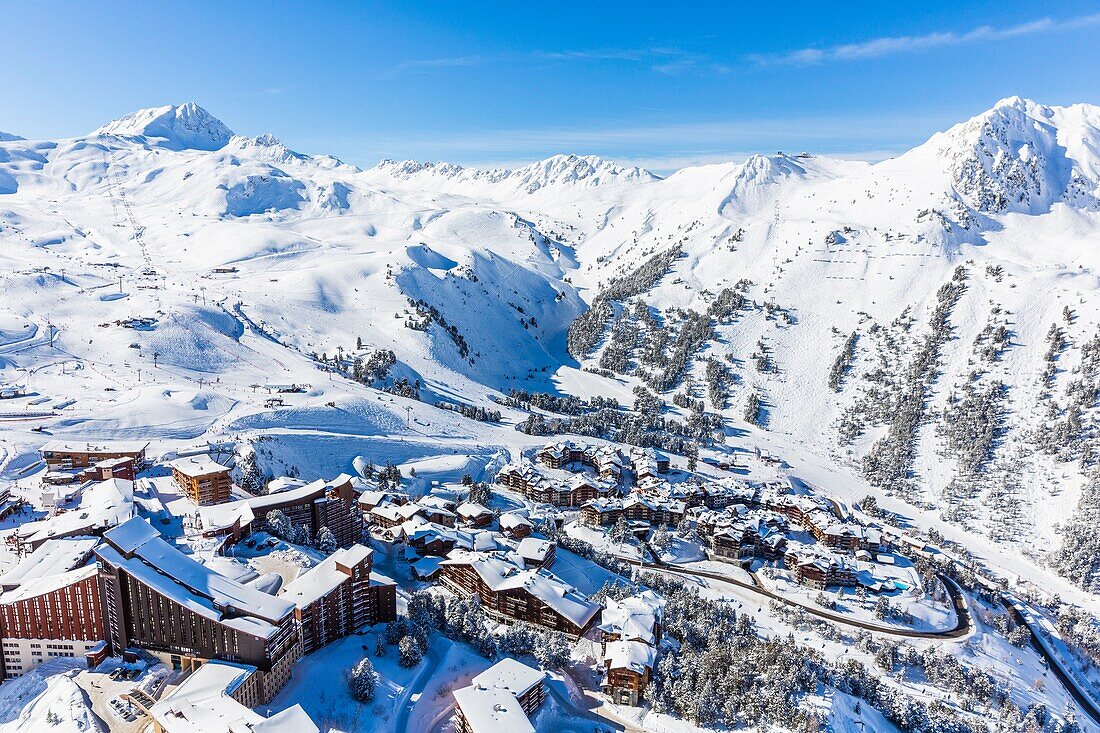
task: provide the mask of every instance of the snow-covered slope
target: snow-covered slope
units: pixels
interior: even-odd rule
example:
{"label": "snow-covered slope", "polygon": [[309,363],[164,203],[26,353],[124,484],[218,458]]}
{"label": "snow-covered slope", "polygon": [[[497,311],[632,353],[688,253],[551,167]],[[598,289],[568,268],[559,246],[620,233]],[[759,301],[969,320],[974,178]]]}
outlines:
{"label": "snow-covered slope", "polygon": [[[152,422],[165,436],[192,437],[233,424],[252,384],[289,381],[332,384],[311,356],[361,356],[392,349],[397,362],[389,375],[421,383],[421,398],[493,407],[489,397],[514,388],[613,395],[630,402],[634,385],[661,383],[667,401],[684,389],[754,440],[798,447],[873,482],[866,491],[895,494],[978,537],[992,535],[1014,551],[1040,555],[1058,542],[1055,526],[1072,513],[1084,477],[1076,459],[1095,437],[1095,403],[1080,396],[1095,379],[1087,347],[1100,325],[1100,107],[1049,107],[1013,97],[894,159],[873,165],[806,155],[754,156],[744,162],[686,168],[666,178],[592,157],[560,155],[513,170],[480,170],[442,163],[383,162],[369,171],[293,151],[271,135],[238,136],[196,104],[141,110],[77,139],[0,142],[0,379],[79,400],[64,429],[133,432]],[[669,268],[633,291],[620,280],[676,246]],[[991,433],[983,456],[964,455],[952,430],[961,425]],[[592,304],[590,349],[567,349],[569,326]],[[723,366],[725,395],[716,403],[707,387],[708,358]],[[685,335],[692,312],[709,319],[711,332],[694,342]],[[761,428],[743,421],[750,394],[762,401]],[[384,410],[367,421],[376,426],[400,425],[409,416]],[[379,396],[343,385],[356,405]],[[124,327],[134,317],[153,319],[137,328]],[[7,450],[18,457],[29,438]]]}

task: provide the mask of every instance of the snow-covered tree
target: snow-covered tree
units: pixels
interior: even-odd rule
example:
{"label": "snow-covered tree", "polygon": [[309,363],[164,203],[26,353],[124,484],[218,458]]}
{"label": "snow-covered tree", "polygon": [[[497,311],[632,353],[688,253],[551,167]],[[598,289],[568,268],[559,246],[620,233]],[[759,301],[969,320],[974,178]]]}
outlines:
{"label": "snow-covered tree", "polygon": [[554,631],[549,631],[541,634],[536,643],[533,653],[540,666],[546,669],[562,669],[569,663],[571,652],[571,646],[569,640],[564,634]]}
{"label": "snow-covered tree", "polygon": [[372,663],[368,657],[364,657],[348,672],[347,677],[348,690],[352,698],[358,702],[365,703],[373,701],[379,678],[378,674],[374,668]]}
{"label": "snow-covered tree", "polygon": [[633,536],[628,523],[624,516],[620,515],[616,522],[612,527],[609,533],[610,540],[617,543],[625,543],[631,540]]}
{"label": "snow-covered tree", "polygon": [[338,542],[336,536],[329,527],[323,525],[317,534],[315,545],[316,549],[326,555],[331,555],[338,547]]}
{"label": "snow-covered tree", "polygon": [[407,635],[401,638],[398,644],[399,658],[399,664],[404,667],[413,667],[419,664],[423,658],[424,654],[424,650],[419,639],[411,635]]}
{"label": "snow-covered tree", "polygon": [[264,493],[266,488],[266,479],[258,465],[255,450],[250,450],[238,459],[237,465],[240,472],[240,486],[249,493],[257,495]]}
{"label": "snow-covered tree", "polygon": [[291,523],[284,513],[280,510],[276,509],[268,512],[265,517],[269,532],[273,535],[282,539],[286,539],[290,533],[291,527]]}

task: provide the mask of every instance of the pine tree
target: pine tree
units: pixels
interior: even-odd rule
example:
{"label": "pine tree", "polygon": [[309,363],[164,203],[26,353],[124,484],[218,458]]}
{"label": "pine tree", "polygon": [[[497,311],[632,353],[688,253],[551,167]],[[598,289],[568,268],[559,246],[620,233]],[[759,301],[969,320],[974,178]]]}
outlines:
{"label": "pine tree", "polygon": [[533,653],[540,666],[546,669],[561,669],[569,664],[571,652],[571,648],[568,640],[561,632],[551,631],[542,633],[537,640]]}
{"label": "pine tree", "polygon": [[238,466],[241,475],[240,480],[240,486],[246,491],[252,494],[257,495],[265,493],[265,478],[257,463],[256,452],[253,450],[248,452],[239,459]]}
{"label": "pine tree", "polygon": [[398,645],[399,655],[399,664],[403,667],[413,667],[419,664],[423,658],[424,651],[419,640],[415,637],[410,635],[406,635],[400,641]]}
{"label": "pine tree", "polygon": [[335,552],[338,546],[338,542],[336,536],[328,526],[324,526],[318,531],[315,545],[316,549],[326,555],[330,555]]}
{"label": "pine tree", "polygon": [[358,702],[365,703],[373,701],[379,678],[378,674],[375,670],[372,663],[368,657],[363,657],[350,671],[347,676],[348,687],[351,697]]}
{"label": "pine tree", "polygon": [[276,509],[268,512],[265,518],[267,523],[270,534],[282,539],[288,539],[291,527],[290,521],[282,511]]}
{"label": "pine tree", "polygon": [[609,535],[610,540],[617,543],[626,543],[631,539],[632,535],[628,524],[624,516],[620,515],[618,519],[611,529]]}

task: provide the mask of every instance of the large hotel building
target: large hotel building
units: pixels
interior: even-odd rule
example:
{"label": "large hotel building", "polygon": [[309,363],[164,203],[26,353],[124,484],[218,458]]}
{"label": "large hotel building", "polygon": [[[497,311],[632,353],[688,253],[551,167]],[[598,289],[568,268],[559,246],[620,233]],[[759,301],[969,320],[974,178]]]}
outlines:
{"label": "large hotel building", "polygon": [[295,622],[295,604],[239,583],[217,573],[172,547],[149,523],[137,517],[103,534],[105,543],[95,550],[102,567],[109,642],[115,654],[131,647],[143,648],[176,668],[193,667],[213,658],[255,666],[259,672],[260,701],[268,702],[289,678],[292,666],[303,653]]}

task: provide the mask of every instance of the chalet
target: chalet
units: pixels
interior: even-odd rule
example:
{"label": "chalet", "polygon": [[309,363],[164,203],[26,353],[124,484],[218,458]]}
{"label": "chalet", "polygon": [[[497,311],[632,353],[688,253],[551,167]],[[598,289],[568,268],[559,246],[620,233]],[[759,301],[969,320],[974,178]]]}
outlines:
{"label": "chalet", "polygon": [[528,717],[535,713],[545,700],[545,673],[527,666],[511,658],[505,658],[474,678],[470,686],[454,691],[456,707],[456,733],[535,733]]}
{"label": "chalet", "polygon": [[657,654],[656,648],[643,642],[624,640],[607,643],[604,659],[605,674],[600,684],[602,692],[615,704],[638,706],[641,701],[643,692],[650,681]]}
{"label": "chalet", "polygon": [[497,482],[516,491],[531,500],[542,503],[552,503],[559,506],[579,507],[585,502],[611,492],[615,485],[583,475],[575,475],[565,485],[550,480],[528,465],[516,465],[512,464],[500,470],[496,478]]}
{"label": "chalet", "polygon": [[487,615],[503,623],[521,621],[562,632],[574,638],[584,635],[599,619],[601,606],[544,569],[525,569],[501,553],[490,553],[455,550],[441,565],[441,582],[455,593],[477,596]]}
{"label": "chalet", "polygon": [[623,516],[629,521],[641,521],[653,525],[676,525],[684,518],[687,508],[683,502],[678,500],[668,501],[639,494],[634,494],[623,501]]}
{"label": "chalet", "polygon": [[665,601],[656,592],[648,591],[619,600],[608,599],[599,627],[602,648],[605,654],[609,643],[623,640],[640,642],[656,647],[661,638],[662,632],[661,622]]}
{"label": "chalet", "polygon": [[786,562],[791,568],[797,582],[817,590],[823,590],[829,586],[853,587],[858,584],[854,566],[845,558],[831,554],[806,553],[801,555],[789,552],[786,557]]}
{"label": "chalet", "polygon": [[556,542],[530,537],[522,539],[518,544],[517,552],[522,561],[525,568],[548,568],[553,564],[556,554]]}
{"label": "chalet", "polygon": [[634,475],[636,480],[650,476],[655,477],[660,474],[668,473],[670,469],[670,461],[667,455],[659,452],[652,448],[633,448],[630,453],[630,458]]}
{"label": "chalet", "polygon": [[618,482],[621,477],[626,460],[618,450],[612,447],[578,445],[570,441],[550,442],[536,454],[536,458],[545,466],[555,469],[567,469],[571,466],[577,464],[591,468],[602,479]]}
{"label": "chalet", "polygon": [[398,527],[413,517],[422,515],[422,508],[417,504],[410,503],[406,504],[393,504],[386,502],[372,508],[368,516],[368,522],[386,529],[390,529]]}
{"label": "chalet", "polygon": [[465,502],[457,507],[455,512],[460,523],[464,526],[469,526],[479,528],[487,527],[491,524],[494,517],[493,512],[489,509],[477,503]]}
{"label": "chalet", "polygon": [[501,515],[498,521],[501,533],[508,538],[518,540],[529,536],[533,530],[532,524],[528,518],[516,512],[509,512]]}
{"label": "chalet", "polygon": [[365,515],[369,514],[374,507],[387,503],[398,505],[402,505],[408,503],[409,499],[408,495],[400,492],[384,491],[365,491],[359,496],[358,503],[360,508]]}

